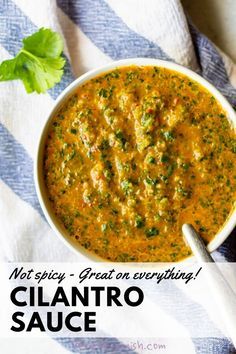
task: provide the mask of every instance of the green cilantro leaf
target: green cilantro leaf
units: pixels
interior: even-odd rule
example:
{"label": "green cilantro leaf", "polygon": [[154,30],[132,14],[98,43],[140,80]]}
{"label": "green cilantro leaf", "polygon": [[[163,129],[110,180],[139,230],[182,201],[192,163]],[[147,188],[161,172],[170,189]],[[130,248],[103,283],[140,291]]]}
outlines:
{"label": "green cilantro leaf", "polygon": [[30,52],[36,56],[41,57],[55,58],[59,56],[62,52],[63,48],[63,43],[59,34],[50,30],[50,29],[45,28],[41,28],[39,31],[28,37],[24,39],[23,38],[24,49]]}
{"label": "green cilantro leaf", "polygon": [[54,86],[56,83],[60,82],[63,72],[63,68],[65,64],[65,60],[61,55],[63,48],[63,43],[59,34],[50,30],[51,29],[41,28],[40,30],[23,40],[23,47],[14,59],[3,61],[0,66],[0,81],[15,80],[19,79],[22,80],[26,90],[29,93],[36,91],[38,93],[43,93]]}

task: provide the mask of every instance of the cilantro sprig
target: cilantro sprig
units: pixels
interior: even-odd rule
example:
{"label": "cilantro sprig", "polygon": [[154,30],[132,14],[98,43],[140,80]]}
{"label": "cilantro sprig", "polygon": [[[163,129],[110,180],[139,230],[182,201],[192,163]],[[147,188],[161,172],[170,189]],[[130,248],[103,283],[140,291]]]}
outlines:
{"label": "cilantro sprig", "polygon": [[63,48],[63,42],[59,34],[47,28],[41,28],[35,33],[23,40],[23,47],[13,59],[3,61],[0,66],[0,81],[15,80],[22,80],[22,81],[28,94],[35,91],[38,93],[43,93],[52,87],[61,80],[63,73],[63,68],[65,64],[65,59],[61,56]]}

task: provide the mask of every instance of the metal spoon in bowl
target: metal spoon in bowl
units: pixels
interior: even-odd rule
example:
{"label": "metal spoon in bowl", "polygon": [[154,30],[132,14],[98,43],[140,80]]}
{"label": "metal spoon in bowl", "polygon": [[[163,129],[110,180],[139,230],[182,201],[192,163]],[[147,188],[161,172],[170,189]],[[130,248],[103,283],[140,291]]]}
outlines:
{"label": "metal spoon in bowl", "polygon": [[[209,285],[212,291],[213,298],[214,298],[218,307],[225,325],[226,330],[231,340],[236,349],[236,295],[228,283],[223,276],[221,272],[217,266],[207,266],[207,272],[204,273],[206,277]],[[193,226],[189,224],[184,224],[182,228],[183,234],[186,240],[197,260],[201,263],[205,262],[209,263],[214,263],[214,261],[207,249],[201,237],[197,233]]]}

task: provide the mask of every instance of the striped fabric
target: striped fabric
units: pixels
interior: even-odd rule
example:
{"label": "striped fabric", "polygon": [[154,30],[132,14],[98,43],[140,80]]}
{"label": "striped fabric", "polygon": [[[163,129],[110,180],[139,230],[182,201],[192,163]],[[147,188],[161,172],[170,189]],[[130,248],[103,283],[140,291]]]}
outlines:
{"label": "striped fabric", "polygon": [[[236,107],[236,67],[228,57],[222,53],[203,35],[199,32],[185,15],[179,0],[128,0],[124,1],[110,0],[0,0],[0,60],[8,59],[15,55],[21,46],[21,39],[42,27],[50,27],[61,33],[65,41],[65,54],[67,61],[65,73],[61,82],[44,95],[26,94],[21,82],[12,82],[0,83],[0,134],[1,138],[0,151],[0,171],[1,175],[0,190],[1,194],[0,203],[1,241],[0,257],[2,261],[84,261],[63,246],[56,238],[46,222],[37,199],[33,179],[33,163],[38,137],[47,114],[57,96],[74,78],[88,70],[121,58],[138,57],[150,57],[175,61],[196,71],[212,83],[225,95],[232,105]],[[61,338],[59,342],[72,352],[85,353],[133,353],[121,339],[75,339]],[[224,354],[233,353],[232,344],[225,338],[191,339],[191,327],[196,325],[192,318],[192,324],[187,322],[184,313],[176,313],[176,318],[187,329],[192,347],[188,352]],[[236,262],[236,236],[234,232],[214,255],[217,259]],[[203,308],[189,299],[189,306],[194,307],[202,321],[208,326],[214,326]]]}

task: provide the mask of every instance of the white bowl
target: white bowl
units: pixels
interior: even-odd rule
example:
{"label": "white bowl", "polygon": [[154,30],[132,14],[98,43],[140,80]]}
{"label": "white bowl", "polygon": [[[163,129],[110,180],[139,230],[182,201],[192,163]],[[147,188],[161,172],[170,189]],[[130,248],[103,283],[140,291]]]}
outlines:
{"label": "white bowl", "polygon": [[[48,129],[52,119],[58,110],[80,85],[98,75],[119,67],[123,67],[132,65],[145,66],[157,66],[166,68],[183,74],[199,83],[211,93],[221,105],[227,114],[228,119],[232,122],[234,127],[236,128],[236,115],[232,107],[219,91],[207,81],[194,72],[180,65],[170,62],[156,59],[140,58],[136,58],[132,59],[127,59],[116,61],[104,66],[90,71],[81,76],[71,83],[59,96],[56,100],[52,109],[49,114],[40,136],[35,163],[35,171],[34,171],[36,190],[41,207],[49,224],[62,241],[73,250],[78,253],[81,253],[89,259],[94,261],[99,260],[105,260],[84,249],[84,248],[74,241],[70,239],[65,230],[61,225],[54,214],[50,203],[48,199],[43,176],[43,155],[45,142],[47,135]],[[222,228],[216,235],[212,241],[208,244],[207,248],[211,252],[218,248],[222,244],[232,231],[236,225],[236,208],[234,210]]]}

